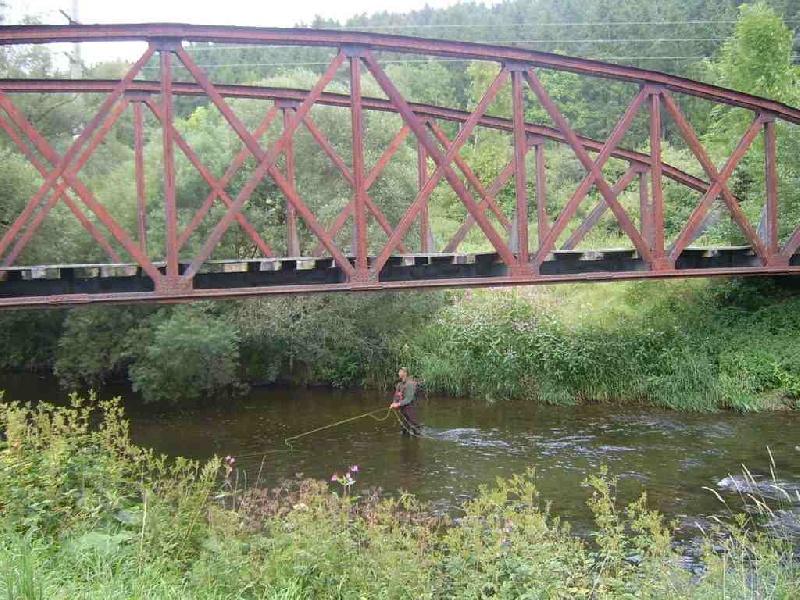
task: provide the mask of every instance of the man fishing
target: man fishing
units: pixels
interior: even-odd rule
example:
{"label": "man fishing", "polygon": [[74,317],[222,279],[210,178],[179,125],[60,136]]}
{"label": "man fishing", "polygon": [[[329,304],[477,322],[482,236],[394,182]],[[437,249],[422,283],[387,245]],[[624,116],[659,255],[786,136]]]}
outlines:
{"label": "man fishing", "polygon": [[398,373],[400,380],[396,387],[393,400],[389,407],[400,411],[401,423],[403,427],[403,435],[418,435],[420,431],[420,425],[416,417],[414,405],[418,383],[409,376],[406,367],[401,367]]}

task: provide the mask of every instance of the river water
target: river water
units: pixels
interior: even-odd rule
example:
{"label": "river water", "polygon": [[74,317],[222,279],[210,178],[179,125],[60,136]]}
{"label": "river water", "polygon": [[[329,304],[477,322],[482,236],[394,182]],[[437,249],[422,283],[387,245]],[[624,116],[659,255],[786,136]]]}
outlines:
{"label": "river water", "polygon": [[[154,407],[143,407],[129,390],[103,390],[100,396],[127,395],[134,441],[168,454],[203,459],[216,455],[235,455],[243,483],[269,486],[298,475],[326,479],[356,463],[360,468],[355,490],[378,486],[391,494],[404,489],[444,510],[455,511],[460,503],[476,494],[478,487],[534,466],[541,497],[552,502],[552,511],[580,529],[589,526],[588,489],[581,483],[604,464],[619,479],[618,498],[628,502],[646,489],[650,505],[672,518],[690,518],[717,513],[723,508],[707,487],[713,488],[729,474],[740,474],[744,464],[755,474],[769,476],[769,446],[775,459],[778,478],[800,484],[800,413],[735,414],[726,412],[710,414],[679,413],[645,407],[625,408],[606,406],[552,407],[521,403],[488,404],[479,400],[433,397],[420,401],[419,412],[425,429],[423,438],[404,438],[394,417],[381,422],[366,418],[318,432],[286,445],[284,439],[349,417],[388,406],[389,397],[380,393],[280,388],[255,388],[245,399],[225,406],[153,414]],[[1,376],[0,389],[6,389],[6,400],[47,400],[62,396],[52,379],[27,376]]]}

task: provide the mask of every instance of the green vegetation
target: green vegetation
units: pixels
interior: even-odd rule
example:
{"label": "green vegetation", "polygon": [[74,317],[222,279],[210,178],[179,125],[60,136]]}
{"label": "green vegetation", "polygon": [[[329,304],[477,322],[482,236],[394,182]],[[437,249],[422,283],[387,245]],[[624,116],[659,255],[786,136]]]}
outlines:
{"label": "green vegetation", "polygon": [[96,411],[74,396],[70,407],[0,403],[0,428],[6,432],[0,449],[0,597],[18,600],[61,598],[238,598],[300,599],[317,598],[683,598],[794,598],[800,591],[800,572],[792,557],[791,543],[756,532],[752,515],[720,519],[718,528],[695,540],[700,550],[693,572],[687,569],[661,516],[647,508],[645,497],[626,507],[616,505],[614,479],[604,471],[587,480],[596,527],[588,539],[577,536],[550,511],[536,490],[531,473],[502,480],[466,504],[457,521],[435,516],[411,497],[383,498],[373,493],[357,496],[357,481],[348,495],[337,491],[338,483],[294,481],[274,490],[236,490],[233,460],[213,460],[205,465],[180,459],[169,460],[130,443],[127,424],[116,402],[102,403]]}
{"label": "green vegetation", "polygon": [[[62,313],[6,313],[20,322],[25,314],[47,324],[66,315],[62,326],[50,330],[60,336],[58,344],[49,341],[55,372],[66,388],[92,386],[128,378],[146,401],[177,403],[219,400],[245,391],[248,383],[283,383],[345,387],[389,387],[398,364],[409,364],[415,376],[423,378],[430,392],[479,397],[494,400],[521,399],[556,404],[591,403],[645,403],[683,410],[733,409],[743,411],[787,409],[800,405],[800,295],[789,279],[723,280],[564,285],[507,290],[437,293],[331,295],[155,308],[101,307]],[[19,357],[18,368],[34,363],[43,351],[23,338],[8,339],[9,357]]]}
{"label": "green vegetation", "polygon": [[[0,312],[0,369],[52,370],[69,390],[126,379],[149,401],[180,403],[226,398],[254,382],[384,387],[400,362],[409,362],[433,391],[498,399],[525,398],[549,403],[642,402],[690,410],[783,408],[795,405],[800,394],[800,330],[797,292],[769,280],[735,281],[568,286],[514,291],[345,295],[197,304],[193,307],[104,307],[65,311]],[[482,41],[499,41],[599,58],[640,57],[626,62],[656,68],[796,104],[800,95],[791,26],[800,15],[796,2],[662,2],[612,3],[588,0],[577,7],[554,0],[514,0],[489,8],[475,3],[398,15],[383,14],[354,19],[347,26]],[[310,88],[331,56],[325,48],[217,48],[195,43],[187,49],[219,82]],[[463,109],[474,107],[497,72],[496,64],[431,61],[423,63],[387,61],[387,73],[410,99]],[[634,86],[541,69],[538,75],[574,128],[583,135],[605,138],[636,91]],[[81,172],[81,177],[127,231],[137,231],[131,116],[126,113]],[[181,98],[176,105],[176,127],[212,173],[220,177],[242,145],[225,119],[206,98]],[[295,138],[299,194],[321,221],[329,224],[351,196],[350,186],[305,130]],[[64,206],[57,206],[19,259],[24,263],[105,261],[105,257]],[[749,112],[679,96],[681,107],[717,165],[729,155],[753,117]],[[100,99],[88,94],[59,100],[47,95],[22,95],[14,100],[57,147],[65,146]],[[416,147],[407,142],[369,191],[392,224],[398,221],[417,192]],[[0,234],[37,187],[37,176],[8,139],[0,139]],[[800,220],[799,128],[778,122],[782,240]],[[160,195],[162,138],[156,120],[148,118],[145,135],[148,202],[148,248],[152,259],[163,256],[164,234]],[[245,206],[245,215],[278,254],[285,250],[285,200],[273,181],[265,179]],[[568,147],[547,144],[548,214],[553,220],[586,174]],[[479,129],[460,153],[486,186],[512,158],[508,134]],[[763,139],[759,138],[733,174],[730,184],[752,224],[758,224],[764,201]],[[18,77],[59,75],[47,48],[29,47],[0,52],[0,73]],[[458,229],[467,212],[447,185],[439,185],[431,197],[431,222],[437,248]],[[180,228],[186,227],[210,191],[194,167],[179,154],[176,162]],[[317,106],[311,118],[349,165],[350,116],[338,108]],[[366,114],[366,163],[374,165],[401,125],[397,114]],[[699,195],[666,181],[666,238],[676,237],[698,203]],[[662,131],[664,160],[696,176],[707,177],[668,118]],[[716,208],[698,244],[738,244],[744,240],[724,211]],[[642,40],[682,38],[680,54],[712,57],[702,61],[645,60]],[[581,247],[630,247],[610,211],[587,236]],[[250,238],[234,226],[223,238],[212,258],[249,258],[260,253]],[[219,201],[187,240],[183,256],[194,256],[225,209]],[[649,128],[643,113],[620,145],[647,153]],[[263,104],[239,99],[230,106],[252,130],[263,117]],[[560,239],[560,245],[601,197],[593,189]],[[128,66],[110,62],[87,69],[87,77],[118,77]],[[489,251],[484,235],[474,227],[460,248],[466,251]],[[510,87],[504,85],[488,113],[510,116]],[[526,119],[550,125],[540,105],[527,93]],[[226,188],[236,196],[255,166],[250,160]],[[515,198],[513,182],[497,192],[498,203],[510,214]],[[630,188],[619,196],[624,206],[637,216],[639,194]],[[370,252],[379,250],[386,234],[370,220]],[[300,226],[301,252],[310,254],[317,243],[307,228]],[[668,41],[649,42],[652,55],[676,54]],[[610,181],[628,166],[612,159],[603,171]],[[348,93],[344,71],[327,90]],[[343,251],[351,247],[348,225],[336,237]],[[366,76],[364,94],[382,95],[375,81]],[[416,227],[403,240],[412,251],[419,245]],[[613,36],[592,23],[619,22]],[[651,22],[674,22],[667,35]],[[279,127],[266,131],[265,142],[276,140]],[[441,125],[452,138],[455,126]]]}
{"label": "green vegetation", "polygon": [[552,288],[472,293],[441,312],[435,322],[409,336],[406,359],[432,389],[452,394],[479,395],[490,399],[529,398],[558,405],[579,402],[646,402],[666,407],[687,410],[735,409],[744,411],[793,406],[800,398],[800,296],[770,280],[749,281],[735,280],[723,283],[693,282],[645,282],[622,284],[574,285]]}

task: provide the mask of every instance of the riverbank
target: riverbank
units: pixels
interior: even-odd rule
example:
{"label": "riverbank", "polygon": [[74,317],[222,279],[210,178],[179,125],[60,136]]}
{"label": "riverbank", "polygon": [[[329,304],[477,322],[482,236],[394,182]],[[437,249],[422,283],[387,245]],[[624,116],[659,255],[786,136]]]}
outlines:
{"label": "riverbank", "polygon": [[754,280],[653,282],[565,286],[546,289],[532,288],[469,293],[441,311],[436,320],[409,337],[407,359],[433,390],[459,395],[482,396],[488,399],[529,399],[549,404],[602,403],[647,404],[680,410],[793,410],[800,398],[800,296],[790,280]]}
{"label": "riverbank", "polygon": [[127,425],[117,406],[110,402],[95,419],[84,407],[28,409],[3,403],[0,418],[8,439],[0,444],[0,593],[16,598],[190,597],[195,598],[517,598],[526,593],[548,598],[691,597],[795,597],[800,591],[800,573],[789,542],[752,532],[752,514],[737,523],[733,515],[723,516],[724,530],[707,531],[695,550],[694,569],[685,569],[686,558],[674,549],[672,532],[642,498],[627,507],[616,504],[614,478],[602,472],[587,479],[588,502],[596,524],[590,539],[575,536],[539,496],[531,473],[504,479],[463,506],[463,515],[454,522],[435,517],[410,495],[388,500],[361,488],[357,465],[341,464],[352,476],[345,483],[302,480],[270,490],[243,489],[236,461],[222,459],[203,464],[160,457],[131,443]]}
{"label": "riverbank", "polygon": [[800,291],[794,280],[765,278],[589,284],[451,292],[337,295],[210,303],[173,307],[103,307],[58,311],[0,313],[0,341],[7,350],[0,358],[0,368],[52,370],[67,389],[98,386],[111,381],[128,381],[147,401],[186,405],[238,396],[251,384],[323,385],[344,388],[390,389],[398,364],[408,364],[430,392],[483,398],[489,401],[524,400],[557,405],[602,403],[645,404],[679,410],[794,410],[800,398]]}

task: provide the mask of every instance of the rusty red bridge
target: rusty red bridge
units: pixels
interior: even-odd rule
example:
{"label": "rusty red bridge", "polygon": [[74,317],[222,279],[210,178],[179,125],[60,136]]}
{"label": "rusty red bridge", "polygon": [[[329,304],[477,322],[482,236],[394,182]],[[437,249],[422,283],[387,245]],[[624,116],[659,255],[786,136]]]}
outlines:
{"label": "rusty red bridge", "polygon": [[[663,277],[800,273],[800,223],[787,222],[782,191],[797,182],[779,182],[780,130],[800,125],[800,110],[777,102],[662,73],[510,47],[340,31],[147,24],[137,25],[0,27],[0,45],[139,41],[147,48],[120,80],[0,79],[0,128],[41,176],[42,184],[13,219],[0,225],[0,308],[103,302],[178,301],[288,293],[509,285]],[[326,48],[332,58],[310,90],[300,90],[216,83],[190,52],[193,43]],[[386,63],[397,56],[487,62],[497,66],[497,73],[472,112],[411,102],[388,74]],[[542,73],[557,71],[593,79],[599,87],[610,81],[631,84],[631,100],[606,140],[589,139],[573,127],[549,92]],[[81,178],[81,171],[114,126],[126,112],[134,116],[130,145],[136,158],[131,182],[139,207],[134,227],[126,227],[115,213],[115,199],[99,197]],[[242,143],[222,176],[213,174],[175,126],[175,102],[184,97],[203,97],[218,110]],[[20,265],[26,246],[41,233],[41,225],[57,205],[65,205],[109,258],[101,264]],[[26,94],[103,94],[99,107],[68,147],[60,151],[34,126],[17,99]],[[299,131],[308,132],[352,192],[334,219],[325,221],[303,198],[296,183],[303,166],[294,144]],[[738,143],[718,167],[686,116],[684,99],[747,113],[749,122]],[[413,148],[418,176],[417,194],[406,199],[402,215],[391,222],[370,189],[406,145]],[[148,212],[143,139],[146,117],[161,127],[159,195],[164,240],[148,244]],[[482,129],[500,132],[507,141],[509,162],[493,181],[482,181],[460,151]],[[256,187],[267,179],[280,189],[286,209],[281,238],[268,237],[248,220],[245,209]],[[558,143],[570,149],[582,169],[580,184],[565,199],[548,198],[547,149]],[[180,151],[211,190],[188,223],[179,224],[176,194],[176,156]],[[729,182],[748,151],[762,153],[764,186],[756,223]],[[429,211],[432,193],[444,185],[463,207],[465,220],[448,240],[432,240]],[[391,143],[370,151],[380,157],[367,166],[365,120],[372,111],[395,114],[400,127]],[[349,127],[349,154],[346,161],[313,119],[315,106],[336,107]],[[681,187],[698,198],[676,235],[665,235],[665,185]],[[668,119],[702,169],[692,175],[664,161],[661,144]],[[693,246],[712,216],[722,211],[733,223],[741,243],[715,247]],[[609,210],[625,242],[615,249],[583,248],[583,240]],[[256,250],[248,256],[220,257],[214,253],[231,227],[242,228]],[[649,149],[643,152],[621,146],[638,115],[649,123]],[[231,107],[233,98],[263,103],[261,124],[250,129]],[[220,215],[200,245],[189,253],[186,241],[215,207]],[[488,109],[503,90],[510,93],[510,119],[490,115]],[[525,122],[525,104],[535,102],[548,117],[548,124]],[[501,188],[514,184],[513,210],[503,210],[497,198]],[[481,251],[461,252],[465,238],[479,231],[485,247]],[[382,90],[382,98],[361,94],[366,76]],[[348,86],[349,94],[331,93],[325,89],[337,78]],[[636,202],[622,202],[621,196],[628,188],[639,189]],[[244,172],[246,182],[233,194],[230,182]],[[621,177],[607,169],[612,160],[625,166]],[[595,194],[591,211],[578,209]],[[280,128],[271,141],[265,133]]]}

